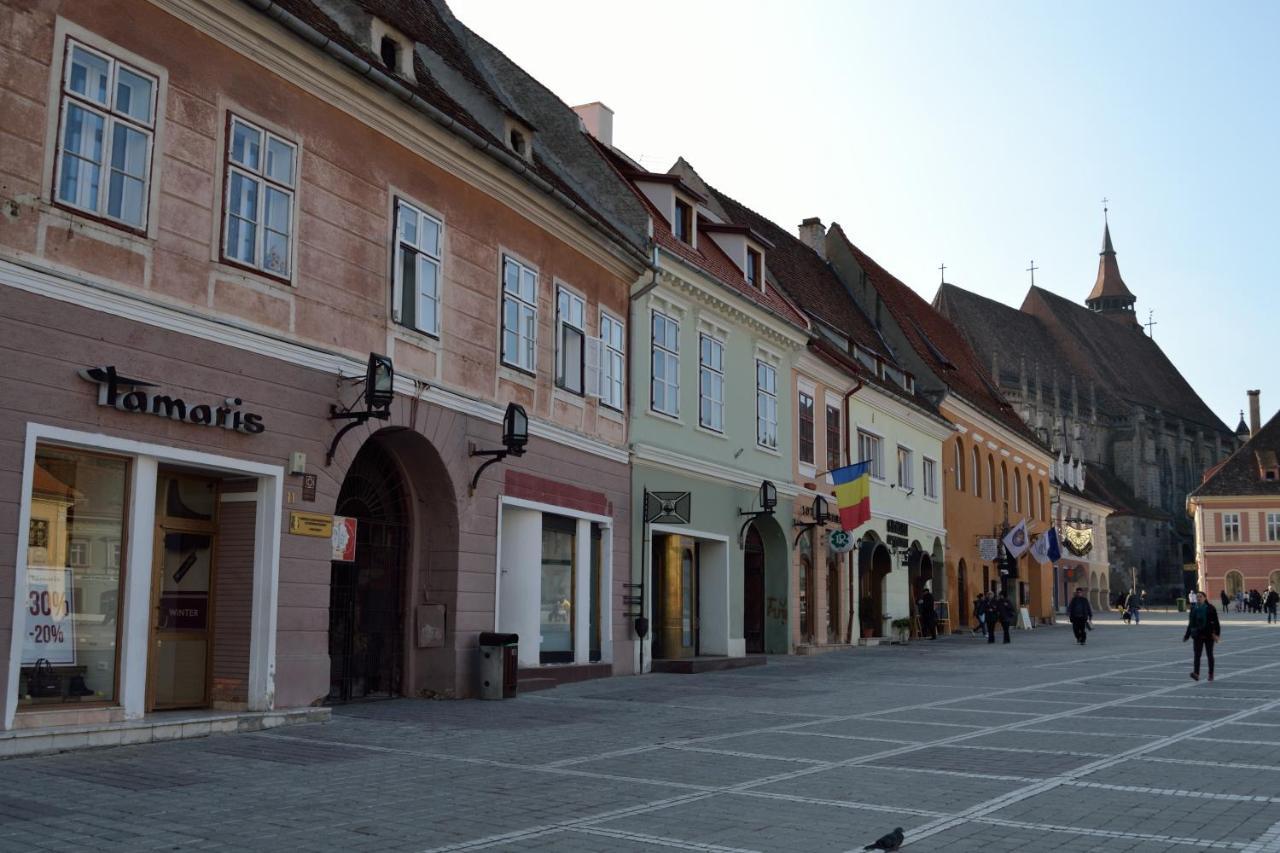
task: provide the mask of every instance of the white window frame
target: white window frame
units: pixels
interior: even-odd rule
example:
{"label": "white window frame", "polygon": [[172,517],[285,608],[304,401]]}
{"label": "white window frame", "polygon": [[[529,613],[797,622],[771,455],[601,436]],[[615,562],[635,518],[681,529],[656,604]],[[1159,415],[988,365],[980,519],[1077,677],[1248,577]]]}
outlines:
{"label": "white window frame", "polygon": [[[795,438],[797,453],[797,458],[801,464],[808,466],[816,465],[817,449],[817,422],[816,418],[818,410],[814,390],[805,388],[798,388],[796,393],[797,411],[797,432]],[[811,458],[805,459],[803,455],[803,426],[801,417],[802,407],[802,398],[808,399],[810,411],[810,432],[809,441]]]}
{"label": "white window frame", "polygon": [[757,422],[756,441],[758,447],[773,451],[777,451],[778,437],[777,396],[777,366],[763,359],[756,358],[756,378]]}
{"label": "white window frame", "polygon": [[[563,285],[557,285],[556,291],[555,338],[555,371],[554,382],[556,387],[569,393],[583,396],[587,390],[587,340],[586,325],[587,307],[586,300],[579,294]],[[567,335],[579,335],[579,365],[578,369],[579,387],[575,389],[567,384],[565,359]],[[564,307],[567,307],[569,316],[565,317]],[[574,322],[575,308],[578,322]]]}
{"label": "white window frame", "polygon": [[[699,333],[699,427],[721,434],[724,432],[724,410],[725,406],[724,393],[725,381],[724,358],[725,342],[715,336],[704,331]],[[706,355],[709,346],[712,353],[718,353],[718,367],[707,360]],[[704,411],[708,408],[714,417],[709,420]]]}
{"label": "white window frame", "polygon": [[106,567],[109,569],[118,569],[121,567],[122,543],[120,539],[112,539],[107,541],[106,554]]}
{"label": "white window frame", "polygon": [[[660,310],[652,309],[650,319],[650,411],[672,418],[679,418],[680,384],[680,357],[679,350],[680,320]],[[659,383],[663,386],[665,407],[659,408],[656,402],[656,389]],[[665,329],[668,324],[675,329],[674,346],[667,343]],[[659,343],[656,337],[659,318],[664,323],[663,343]],[[660,359],[664,364],[664,379],[658,380],[656,366]]]}
{"label": "white window frame", "polygon": [[922,457],[922,488],[925,499],[936,500],[938,496],[937,491],[937,472],[938,464],[935,460],[928,457]]}
{"label": "white window frame", "polygon": [[1266,521],[1267,541],[1280,541],[1280,513],[1266,513]]}
{"label": "white window frame", "polygon": [[914,490],[914,451],[911,447],[897,444],[897,487],[906,490]]}
{"label": "white window frame", "polygon": [[[531,374],[536,374],[539,276],[538,271],[508,254],[503,253],[500,283],[502,294],[500,314],[500,357],[503,364]],[[515,306],[516,313],[516,329],[507,328],[507,305]],[[507,287],[507,269],[516,270],[516,287],[514,291]],[[531,297],[522,290],[527,274],[532,276],[533,291]],[[508,334],[515,335],[516,352],[514,356],[508,352],[507,341]]]}
{"label": "white window frame", "polygon": [[[223,262],[250,269],[275,279],[290,282],[294,278],[297,210],[296,194],[300,169],[300,148],[298,144],[232,111],[228,111],[223,164],[222,233],[220,243],[220,257]],[[230,254],[229,245],[232,218],[231,191],[233,179],[238,176],[257,185],[256,202],[252,224],[254,232],[254,256],[251,261]],[[268,229],[265,221],[268,190],[278,192],[288,198],[289,210],[285,257],[286,270],[282,272],[265,265],[265,235],[268,230],[278,233],[275,229]],[[259,159],[257,168],[232,160],[232,151],[237,123],[260,134]],[[291,183],[285,183],[267,175],[268,154],[272,141],[284,145],[292,154]],[[236,214],[235,218],[245,221],[243,217]]]}
{"label": "white window frame", "polygon": [[[442,262],[444,235],[444,224],[442,220],[403,198],[396,198],[394,228],[393,319],[404,326],[434,337],[439,337],[441,313],[440,284],[443,273]],[[403,317],[404,291],[404,254],[406,249],[413,252],[416,265],[426,263],[434,267],[435,272],[433,292],[424,294],[421,277],[415,270],[414,324],[406,324]],[[411,213],[417,218],[416,241],[406,240],[404,224],[406,213]],[[425,219],[436,227],[436,245],[433,252],[431,247],[424,245],[426,236],[421,224]],[[421,323],[423,300],[434,302],[434,323],[429,327]]]}
{"label": "white window frame", "polygon": [[600,400],[602,405],[620,412],[625,409],[626,377],[626,330],[624,322],[606,311],[601,310],[599,315],[600,319],[601,360],[600,367]]}
{"label": "white window frame", "polygon": [[1241,542],[1241,522],[1239,513],[1222,513],[1222,533],[1224,542]]}
{"label": "white window frame", "polygon": [[[54,142],[54,170],[50,197],[56,205],[82,212],[140,234],[147,233],[149,222],[155,140],[160,83],[157,76],[129,63],[117,59],[109,53],[67,37],[59,88],[59,121]],[[69,108],[71,104],[103,120],[103,135],[96,206],[91,207],[61,197],[60,188],[67,158],[64,143]],[[145,174],[143,178],[141,222],[134,223],[109,214],[112,150],[116,125],[123,125],[146,138]],[[107,100],[105,104],[70,90],[70,75],[73,53],[78,48],[105,61],[108,65]],[[150,121],[144,122],[117,110],[118,82],[120,68],[151,81],[151,96],[148,113]],[[78,159],[86,160],[78,154],[71,154]]]}
{"label": "white window frame", "polygon": [[882,436],[859,427],[856,432],[858,457],[855,462],[871,461],[871,475],[873,479],[883,482],[885,478],[884,470],[883,449],[884,440]]}
{"label": "white window frame", "polygon": [[[84,537],[69,539],[67,553],[67,565],[74,567],[88,567],[91,563],[92,546],[90,540]],[[76,551],[81,552],[77,557]]]}

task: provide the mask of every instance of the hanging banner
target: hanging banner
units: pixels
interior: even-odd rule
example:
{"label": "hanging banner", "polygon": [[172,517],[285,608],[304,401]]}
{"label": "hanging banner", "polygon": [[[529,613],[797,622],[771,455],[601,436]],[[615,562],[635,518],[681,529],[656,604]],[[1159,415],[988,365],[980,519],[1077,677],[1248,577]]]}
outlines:
{"label": "hanging banner", "polygon": [[1063,531],[1062,540],[1069,552],[1077,556],[1084,556],[1092,550],[1093,544],[1093,533],[1092,528],[1075,528],[1068,526]]}
{"label": "hanging banner", "polygon": [[74,621],[71,616],[74,611],[72,570],[57,568],[27,568],[26,621],[21,665],[33,665],[42,658],[54,665],[74,665],[76,661]]}

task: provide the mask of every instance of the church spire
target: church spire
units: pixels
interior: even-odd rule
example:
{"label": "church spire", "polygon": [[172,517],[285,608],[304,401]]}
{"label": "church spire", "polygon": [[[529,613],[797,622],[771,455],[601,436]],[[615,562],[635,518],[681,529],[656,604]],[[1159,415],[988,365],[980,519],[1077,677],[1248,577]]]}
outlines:
{"label": "church spire", "polygon": [[[1109,229],[1109,221],[1104,221],[1104,236],[1097,276],[1094,286],[1086,300],[1086,305],[1091,309],[1100,313],[1116,315],[1135,324],[1134,305],[1136,298],[1124,283],[1120,273]],[[1104,207],[1104,220],[1107,212]]]}

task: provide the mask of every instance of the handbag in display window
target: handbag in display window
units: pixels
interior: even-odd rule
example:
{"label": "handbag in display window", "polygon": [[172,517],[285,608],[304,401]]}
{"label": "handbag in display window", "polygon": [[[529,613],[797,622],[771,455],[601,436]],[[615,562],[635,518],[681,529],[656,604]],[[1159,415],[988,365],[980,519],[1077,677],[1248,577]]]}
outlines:
{"label": "handbag in display window", "polygon": [[62,691],[61,679],[54,671],[50,662],[45,658],[40,658],[35,663],[27,679],[28,692],[30,696],[40,698],[60,696]]}

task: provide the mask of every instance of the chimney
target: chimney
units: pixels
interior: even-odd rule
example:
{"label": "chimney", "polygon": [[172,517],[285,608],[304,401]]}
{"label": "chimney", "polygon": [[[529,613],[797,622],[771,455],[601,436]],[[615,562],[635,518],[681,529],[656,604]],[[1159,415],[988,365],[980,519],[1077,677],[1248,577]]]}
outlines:
{"label": "chimney", "polygon": [[585,130],[608,148],[612,148],[613,118],[614,112],[601,102],[597,101],[573,107],[580,119]]}
{"label": "chimney", "polygon": [[1249,425],[1251,438],[1256,435],[1260,427],[1260,389],[1258,390],[1250,390],[1247,392],[1249,399]]}
{"label": "chimney", "polygon": [[825,258],[826,230],[819,217],[808,217],[798,227],[798,236],[801,242],[813,249],[819,256]]}

